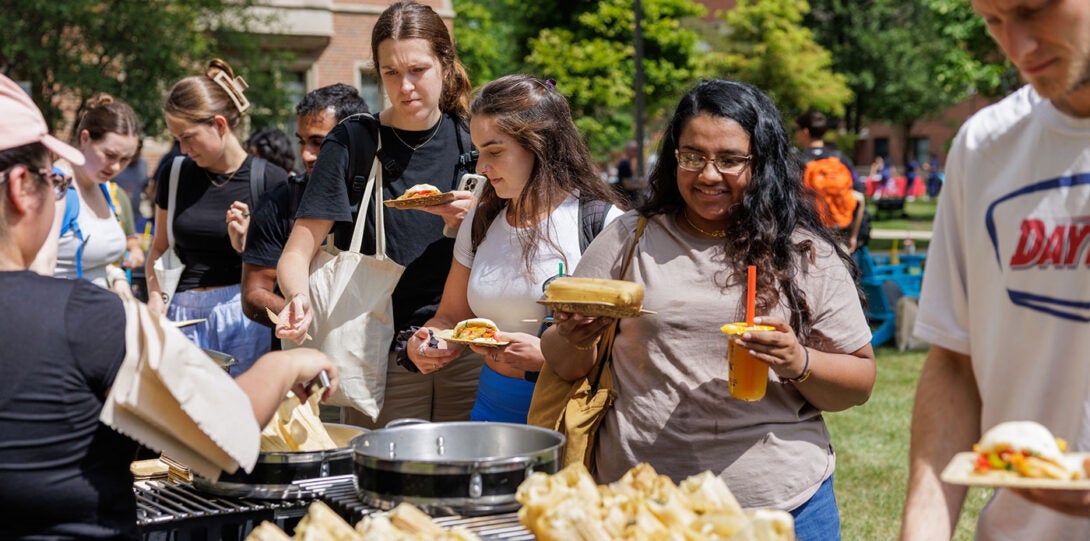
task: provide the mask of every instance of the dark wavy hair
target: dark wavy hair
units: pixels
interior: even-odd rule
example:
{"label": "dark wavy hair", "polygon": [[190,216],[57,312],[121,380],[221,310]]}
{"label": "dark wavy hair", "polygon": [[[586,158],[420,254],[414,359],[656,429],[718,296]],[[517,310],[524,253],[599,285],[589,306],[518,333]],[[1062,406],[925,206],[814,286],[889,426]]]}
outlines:
{"label": "dark wavy hair", "polygon": [[378,65],[379,58],[378,49],[380,44],[387,39],[399,40],[422,39],[430,43],[432,51],[439,60],[443,71],[443,85],[439,108],[442,112],[453,114],[463,119],[467,118],[467,113],[471,88],[471,83],[465,68],[458,58],[454,43],[446,25],[440,16],[429,6],[410,1],[402,1],[391,5],[382,12],[372,30],[371,48],[376,72],[379,72]]}
{"label": "dark wavy hair", "polygon": [[691,119],[699,115],[730,119],[740,125],[750,137],[751,177],[740,204],[732,208],[726,230],[725,272],[714,279],[724,287],[746,283],[746,269],[749,264],[758,268],[756,302],[757,314],[767,314],[785,297],[791,314],[790,325],[805,343],[812,328],[812,311],[805,294],[795,283],[804,259],[813,263],[817,250],[811,237],[797,242],[792,236],[797,230],[805,231],[831,247],[848,268],[857,283],[857,295],[864,300],[857,281],[857,270],[852,259],[838,244],[831,233],[820,221],[817,211],[802,182],[801,169],[791,151],[791,143],[778,110],[765,94],[748,84],[723,80],[703,81],[682,97],[663,137],[658,160],[650,176],[651,196],[639,210],[645,216],[678,214],[686,208],[677,183],[678,163],[675,154],[681,133]]}
{"label": "dark wavy hair", "polygon": [[245,143],[246,150],[255,156],[263,158],[289,172],[294,171],[295,157],[291,140],[281,129],[273,127],[265,127],[255,132]]}
{"label": "dark wavy hair", "polygon": [[[470,107],[471,116],[492,117],[498,129],[534,155],[534,162],[529,179],[518,196],[510,202],[517,223],[524,223],[553,209],[572,193],[578,190],[580,201],[605,201],[620,206],[617,196],[599,178],[588,150],[572,120],[569,104],[551,83],[530,75],[515,74],[502,77],[487,84],[479,90]],[[490,225],[508,203],[497,195],[491,184],[485,184],[472,225],[471,236],[474,251],[484,239]],[[528,271],[532,272],[532,263],[541,242],[551,243],[547,224],[544,232],[535,227],[517,229],[520,243]]]}
{"label": "dark wavy hair", "polygon": [[336,122],[339,122],[351,115],[370,112],[368,105],[355,87],[342,83],[337,83],[319,88],[307,93],[295,108],[296,115],[300,117],[320,114],[332,108],[332,113]]}

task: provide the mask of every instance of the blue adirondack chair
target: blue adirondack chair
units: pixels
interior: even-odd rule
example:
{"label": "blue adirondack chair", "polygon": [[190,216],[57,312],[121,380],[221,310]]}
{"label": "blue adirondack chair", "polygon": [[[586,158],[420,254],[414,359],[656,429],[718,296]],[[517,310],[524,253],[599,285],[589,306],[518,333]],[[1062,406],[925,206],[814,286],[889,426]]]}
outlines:
{"label": "blue adirondack chair", "polygon": [[919,267],[923,261],[893,265],[889,264],[876,264],[865,247],[853,254],[860,269],[860,282],[868,303],[865,314],[871,324],[875,326],[872,332],[872,346],[876,348],[894,338],[896,326],[895,308],[899,299],[903,296],[918,298],[922,279],[922,272]]}

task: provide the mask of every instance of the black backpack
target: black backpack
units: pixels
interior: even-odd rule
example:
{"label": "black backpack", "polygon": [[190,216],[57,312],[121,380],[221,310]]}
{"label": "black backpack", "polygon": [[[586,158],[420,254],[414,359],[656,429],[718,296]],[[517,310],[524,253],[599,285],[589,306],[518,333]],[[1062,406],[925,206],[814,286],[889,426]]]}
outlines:
{"label": "black backpack", "polygon": [[[348,117],[340,122],[344,125],[348,135],[351,160],[347,179],[350,205],[354,207],[360,203],[375,156],[378,138],[379,120],[369,113],[360,113]],[[474,172],[479,152],[473,149],[469,134],[461,120],[454,119],[456,138],[459,149],[459,155],[455,169],[454,186],[463,174]],[[378,158],[385,171],[394,177],[401,176],[401,168],[392,157],[387,155],[384,150],[379,150]]]}

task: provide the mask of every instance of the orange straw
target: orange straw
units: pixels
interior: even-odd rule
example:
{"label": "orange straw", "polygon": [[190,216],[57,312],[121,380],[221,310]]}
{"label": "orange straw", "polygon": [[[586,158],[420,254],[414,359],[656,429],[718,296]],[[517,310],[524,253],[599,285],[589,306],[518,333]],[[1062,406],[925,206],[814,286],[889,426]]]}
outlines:
{"label": "orange straw", "polygon": [[746,326],[748,327],[753,326],[755,313],[755,300],[756,278],[756,267],[750,264],[747,268],[747,290],[746,313]]}

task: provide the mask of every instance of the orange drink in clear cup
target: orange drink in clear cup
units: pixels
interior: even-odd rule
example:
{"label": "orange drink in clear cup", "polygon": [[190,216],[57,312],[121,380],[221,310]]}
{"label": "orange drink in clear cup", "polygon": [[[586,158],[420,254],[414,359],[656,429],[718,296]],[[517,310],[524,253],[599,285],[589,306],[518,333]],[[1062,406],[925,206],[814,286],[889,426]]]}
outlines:
{"label": "orange drink in clear cup", "polygon": [[745,401],[755,401],[760,400],[765,396],[768,379],[768,365],[753,359],[748,349],[739,346],[738,343],[743,333],[750,331],[758,332],[775,330],[773,326],[761,325],[753,325],[747,326],[745,322],[723,324],[720,330],[728,337],[727,359],[729,367],[728,387],[729,391],[734,398]]}

